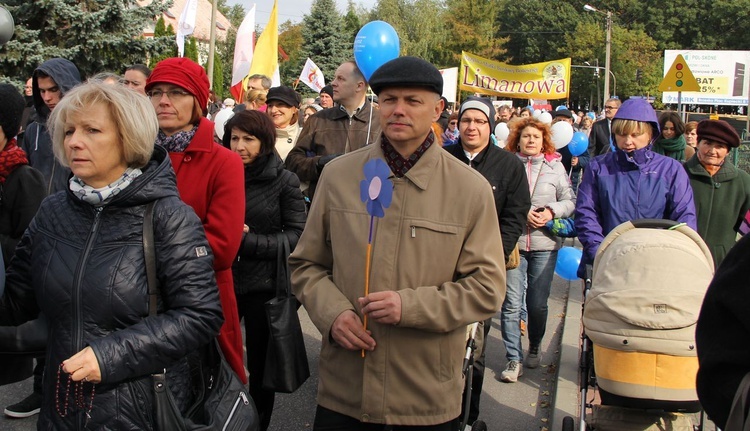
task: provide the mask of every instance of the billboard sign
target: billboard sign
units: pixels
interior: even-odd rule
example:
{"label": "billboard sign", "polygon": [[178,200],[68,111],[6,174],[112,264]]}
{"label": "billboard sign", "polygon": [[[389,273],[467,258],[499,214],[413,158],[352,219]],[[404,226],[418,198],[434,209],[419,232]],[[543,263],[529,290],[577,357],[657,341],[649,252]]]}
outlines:
{"label": "billboard sign", "polygon": [[[750,51],[726,51],[666,50],[664,58],[664,75],[668,74],[678,55],[682,55],[688,67],[697,80],[701,91],[693,92],[682,92],[682,104],[715,105],[748,106],[748,78],[746,70],[750,64]],[[662,93],[662,102],[676,104],[678,94],[674,91]]]}

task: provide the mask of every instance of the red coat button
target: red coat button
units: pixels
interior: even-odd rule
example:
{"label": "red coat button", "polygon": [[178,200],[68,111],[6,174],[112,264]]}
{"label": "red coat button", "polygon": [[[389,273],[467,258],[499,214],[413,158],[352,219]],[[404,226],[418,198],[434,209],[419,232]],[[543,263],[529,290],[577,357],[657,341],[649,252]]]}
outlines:
{"label": "red coat button", "polygon": [[185,162],[190,162],[192,159],[193,158],[189,155],[186,155],[183,160]]}

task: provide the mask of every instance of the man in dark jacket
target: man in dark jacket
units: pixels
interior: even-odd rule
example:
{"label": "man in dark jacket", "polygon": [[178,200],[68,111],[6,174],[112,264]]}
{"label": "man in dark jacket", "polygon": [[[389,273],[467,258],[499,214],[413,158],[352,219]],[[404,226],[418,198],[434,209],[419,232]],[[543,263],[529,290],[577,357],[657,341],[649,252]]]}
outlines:
{"label": "man in dark jacket", "polygon": [[53,58],[41,64],[34,72],[32,78],[32,95],[37,115],[36,121],[28,126],[25,132],[22,147],[28,156],[30,166],[42,172],[45,178],[47,195],[66,189],[68,185],[69,169],[64,167],[55,159],[52,149],[51,140],[46,127],[46,122],[52,111],[66,93],[81,82],[80,74],[76,66],[68,60],[60,58]]}
{"label": "man in dark jacket", "polygon": [[[459,110],[459,140],[457,144],[444,147],[448,152],[477,170],[489,181],[493,191],[506,262],[523,231],[531,204],[527,179],[522,163],[515,155],[492,144],[490,136],[494,128],[494,110],[489,99],[471,96],[465,100]],[[483,383],[486,340],[491,326],[491,318],[483,322],[483,342],[478,344],[476,359],[473,369],[473,383],[468,424],[474,423],[479,413],[479,404]]]}
{"label": "man in dark jacket", "polygon": [[[32,95],[37,115],[37,119],[26,128],[21,146],[28,156],[29,165],[41,172],[44,177],[47,195],[67,189],[70,170],[62,166],[55,158],[52,148],[52,142],[47,129],[46,122],[52,111],[68,91],[81,82],[80,74],[76,66],[68,60],[60,58],[54,58],[41,64],[34,72],[32,78]],[[37,364],[34,370],[34,389],[33,393],[21,401],[8,407],[4,411],[5,415],[18,418],[28,417],[38,413],[40,409],[42,398],[42,378],[45,366],[45,358],[37,358]]]}
{"label": "man in dark jacket", "polygon": [[614,147],[614,137],[612,133],[611,123],[621,104],[620,99],[612,98],[605,101],[605,118],[594,123],[589,137],[589,155],[593,157],[610,152]]}
{"label": "man in dark jacket", "polygon": [[373,112],[371,103],[366,99],[367,82],[354,61],[348,61],[339,66],[332,84],[334,99],[338,106],[321,111],[308,118],[294,148],[290,152],[286,159],[286,167],[298,176],[303,183],[309,183],[309,188],[303,192],[312,201],[319,176],[325,165],[336,157],[363,147],[375,141],[381,132],[379,116]]}

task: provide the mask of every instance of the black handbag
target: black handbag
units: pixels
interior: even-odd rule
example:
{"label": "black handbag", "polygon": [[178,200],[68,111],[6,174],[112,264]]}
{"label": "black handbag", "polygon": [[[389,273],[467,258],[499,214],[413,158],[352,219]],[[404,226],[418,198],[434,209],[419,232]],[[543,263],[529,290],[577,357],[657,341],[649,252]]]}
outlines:
{"label": "black handbag", "polygon": [[[154,416],[156,431],[206,431],[210,430],[243,431],[257,431],[259,427],[259,417],[253,401],[244,385],[235,374],[226,361],[215,338],[205,349],[199,360],[188,360],[191,375],[196,383],[196,400],[184,416],[180,411],[168,386],[166,375],[166,371],[152,375],[154,394]],[[155,200],[146,206],[143,229],[143,245],[145,256],[149,294],[149,316],[155,316],[157,312],[157,301],[160,294],[156,274],[156,261],[153,234],[153,211]]]}
{"label": "black handbag", "polygon": [[298,314],[299,303],[291,291],[290,275],[287,260],[290,253],[290,244],[285,234],[277,234],[278,248],[277,259],[276,297],[264,304],[269,328],[269,338],[262,387],[267,390],[286,393],[292,393],[302,385],[310,375],[304,340]]}

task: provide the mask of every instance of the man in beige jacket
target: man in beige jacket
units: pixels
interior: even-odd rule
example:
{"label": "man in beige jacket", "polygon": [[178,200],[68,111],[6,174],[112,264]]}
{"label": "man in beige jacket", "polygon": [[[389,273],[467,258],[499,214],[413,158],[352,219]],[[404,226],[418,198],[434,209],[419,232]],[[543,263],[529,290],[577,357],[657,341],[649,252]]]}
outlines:
{"label": "man in beige jacket", "polygon": [[[461,371],[467,324],[489,318],[500,309],[505,293],[504,257],[491,186],[481,175],[436,145],[431,127],[442,111],[442,76],[432,64],[414,57],[400,57],[385,64],[372,74],[370,85],[379,98],[382,133],[379,142],[332,160],[323,171],[303,235],[290,259],[293,289],[323,336],[319,367],[318,404],[314,430],[380,430],[391,424],[394,430],[410,429],[454,431],[461,408],[461,396],[464,382]],[[369,295],[365,295],[365,274],[370,216],[359,196],[364,164],[377,157],[389,166],[394,198],[383,218],[376,219],[373,230]],[[362,325],[367,315],[367,331]]]}

